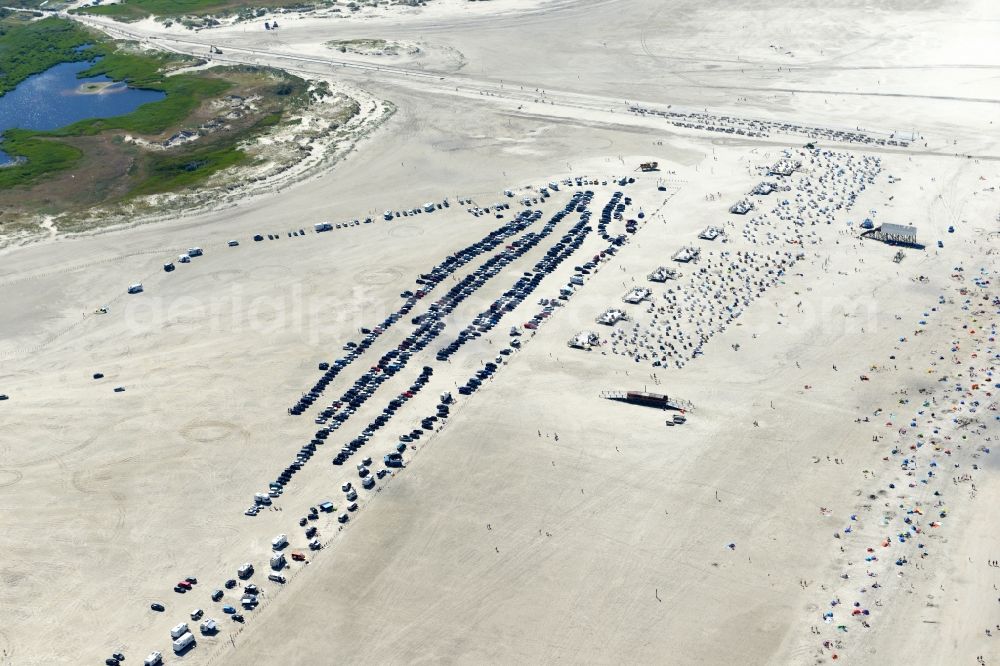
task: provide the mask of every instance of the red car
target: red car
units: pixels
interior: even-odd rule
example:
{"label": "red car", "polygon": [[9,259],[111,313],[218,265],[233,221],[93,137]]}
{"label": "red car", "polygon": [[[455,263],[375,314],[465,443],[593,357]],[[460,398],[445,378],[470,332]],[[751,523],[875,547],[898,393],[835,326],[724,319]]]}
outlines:
{"label": "red car", "polygon": [[186,590],[191,590],[192,588],[192,584],[186,580],[183,580],[179,582],[178,581],[177,586],[185,589]]}
{"label": "red car", "polygon": [[522,326],[526,329],[532,330],[537,329],[537,325],[533,322],[527,322]]}

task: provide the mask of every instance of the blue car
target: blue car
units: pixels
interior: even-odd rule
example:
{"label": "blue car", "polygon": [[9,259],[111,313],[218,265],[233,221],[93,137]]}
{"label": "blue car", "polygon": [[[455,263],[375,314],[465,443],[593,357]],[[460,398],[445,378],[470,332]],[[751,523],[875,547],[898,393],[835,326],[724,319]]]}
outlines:
{"label": "blue car", "polygon": [[235,614],[236,612],[236,608],[232,606],[228,605],[227,605],[222,608],[224,613],[229,614]]}

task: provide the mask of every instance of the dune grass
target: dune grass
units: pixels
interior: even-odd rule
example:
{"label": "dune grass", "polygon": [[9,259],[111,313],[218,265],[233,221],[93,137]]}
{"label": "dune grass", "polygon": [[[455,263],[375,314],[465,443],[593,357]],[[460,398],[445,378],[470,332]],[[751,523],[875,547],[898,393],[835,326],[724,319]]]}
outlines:
{"label": "dune grass", "polygon": [[232,146],[209,146],[189,151],[181,155],[161,155],[151,156],[147,177],[131,191],[130,196],[138,196],[179,190],[193,186],[219,171],[241,163],[246,157],[244,152]]}
{"label": "dune grass", "polygon": [[43,138],[39,133],[25,130],[9,130],[4,133],[3,150],[20,160],[16,165],[0,168],[0,189],[29,184],[48,174],[71,168],[83,157],[82,151],[75,147],[61,142]]}

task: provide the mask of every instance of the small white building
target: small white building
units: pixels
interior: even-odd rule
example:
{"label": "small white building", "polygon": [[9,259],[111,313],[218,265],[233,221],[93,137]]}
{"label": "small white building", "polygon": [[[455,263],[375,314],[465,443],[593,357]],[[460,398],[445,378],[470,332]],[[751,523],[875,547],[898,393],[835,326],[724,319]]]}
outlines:
{"label": "small white building", "polygon": [[623,301],[630,304],[638,304],[644,301],[650,297],[652,293],[650,289],[637,287],[627,292],[623,298]]}
{"label": "small white building", "polygon": [[708,226],[699,234],[699,238],[706,240],[712,241],[723,235],[725,231],[721,228],[716,226]]}
{"label": "small white building", "polygon": [[616,308],[610,308],[603,313],[596,319],[597,323],[604,325],[611,326],[617,323],[617,322],[627,320],[627,315],[623,310]]}
{"label": "small white building", "polygon": [[764,196],[768,195],[777,190],[776,185],[770,182],[762,181],[757,185],[753,188],[752,193],[756,195]]}
{"label": "small white building", "polygon": [[789,176],[801,167],[801,162],[797,160],[793,160],[785,158],[780,160],[770,167],[768,171],[768,175],[784,176],[785,177]]}
{"label": "small white building", "polygon": [[754,208],[752,201],[742,200],[735,203],[729,208],[729,212],[733,214],[745,215]]}
{"label": "small white building", "polygon": [[696,260],[700,255],[700,249],[693,246],[686,246],[688,247],[683,247],[672,256],[672,260],[684,263],[690,262]]}
{"label": "small white building", "polygon": [[568,341],[568,347],[587,350],[599,344],[599,336],[595,333],[591,331],[581,331]]}
{"label": "small white building", "polygon": [[680,272],[675,269],[662,266],[659,266],[647,276],[648,281],[662,283],[668,280],[678,279],[680,276]]}

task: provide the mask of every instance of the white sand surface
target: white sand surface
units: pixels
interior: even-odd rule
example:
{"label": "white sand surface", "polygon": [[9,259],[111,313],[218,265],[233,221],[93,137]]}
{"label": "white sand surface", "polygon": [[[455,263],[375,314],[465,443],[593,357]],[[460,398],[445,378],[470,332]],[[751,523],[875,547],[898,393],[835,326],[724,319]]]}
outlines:
{"label": "white sand surface", "polygon": [[[498,0],[369,19],[288,21],[275,36],[231,27],[182,35],[146,24],[116,28],[189,53],[217,44],[232,61],[268,63],[355,86],[397,105],[397,114],[338,165],[317,177],[237,206],[114,231],[7,248],[0,255],[0,394],[0,502],[4,539],[0,664],[97,663],[119,649],[135,664],[157,649],[172,663],[695,663],[995,663],[1000,657],[996,513],[996,380],[1000,179],[992,120],[999,101],[994,7],[986,2],[886,3],[863,12],[842,4],[663,3],[644,0],[525,5]],[[416,326],[409,322],[505,245],[538,232],[576,193],[590,189],[590,230],[577,250],[493,328],[440,362],[434,357],[581,219],[576,211],[442,318],[446,329],[332,433],[269,509],[249,518],[242,512],[318,429],[313,419]],[[614,327],[656,347],[670,316],[690,317],[692,335],[709,305],[737,252],[795,259],[781,275],[761,276],[763,289],[676,368],[611,350],[611,331],[593,320],[608,307],[625,308],[631,319]],[[540,188],[573,175],[596,179],[597,185],[565,185],[529,208],[542,214],[531,227],[449,276],[337,377],[303,416],[286,412],[344,350],[398,307],[417,276],[509,221]],[[817,140],[818,153],[801,149],[808,136],[775,131],[762,139],[683,127],[626,110],[635,105],[851,130],[866,128],[874,140],[914,128],[920,137],[905,147]],[[461,69],[441,60],[373,69],[343,62],[322,43],[351,37],[407,40],[462,54]],[[632,200],[607,231],[628,236],[535,331],[523,327],[584,263],[609,248],[597,229],[602,210],[617,190]],[[362,490],[355,465],[369,455],[376,470],[397,439],[433,412],[443,390],[457,397],[449,418],[405,451],[406,466]],[[338,506],[315,522],[324,548],[285,569],[286,585],[265,580],[271,538],[285,532],[294,551],[307,546],[298,519],[325,498]],[[264,601],[238,624],[208,595],[249,560]],[[329,461],[428,365],[430,382],[341,467]],[[222,630],[179,658],[170,651],[169,629],[197,607],[219,620]],[[664,426],[673,413],[603,399],[601,391],[646,389],[692,403],[684,425]],[[924,248],[904,250],[857,237],[864,220],[915,225]],[[524,342],[472,396],[456,389],[507,346],[512,325]],[[727,212],[764,179],[789,188],[760,198],[747,217]],[[877,156],[881,165],[847,206],[845,183]],[[381,215],[447,199],[449,208],[385,221]],[[586,353],[565,343],[583,329],[609,341]],[[786,156],[804,162],[798,173],[775,180],[765,170]],[[359,507],[341,527],[345,480],[358,485]],[[654,285],[645,276],[661,264],[679,267],[682,279]],[[653,289],[651,304],[622,305],[621,296],[635,285]],[[161,266],[196,245],[205,254],[165,274]],[[677,265],[670,256],[689,244],[702,248],[700,262]],[[373,221],[316,235],[314,222]],[[724,226],[725,240],[698,240],[707,225]],[[171,588],[187,575],[200,582],[183,596]],[[475,217],[468,209],[499,203],[511,208]],[[636,171],[649,159],[660,162],[657,173]]]}

